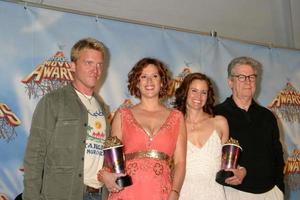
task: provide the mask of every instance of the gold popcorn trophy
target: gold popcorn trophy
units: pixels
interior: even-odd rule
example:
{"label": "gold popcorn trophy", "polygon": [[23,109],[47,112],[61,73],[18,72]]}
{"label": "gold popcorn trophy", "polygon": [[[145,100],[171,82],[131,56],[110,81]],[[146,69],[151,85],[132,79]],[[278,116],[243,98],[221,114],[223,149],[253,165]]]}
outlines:
{"label": "gold popcorn trophy", "polygon": [[[104,150],[104,156],[105,164],[110,168],[111,168],[114,173],[125,173],[125,162],[123,152],[123,145],[121,141],[115,136],[111,137],[109,137],[105,140],[104,147],[103,152]],[[117,177],[116,182],[119,186],[124,187],[132,185],[132,180],[130,176],[128,175],[124,175],[126,176]]]}
{"label": "gold popcorn trophy", "polygon": [[223,185],[227,185],[224,180],[234,175],[232,171],[225,171],[225,169],[236,169],[238,164],[238,159],[242,149],[239,144],[238,140],[236,140],[232,138],[231,138],[223,145],[222,150],[221,170],[216,174],[216,179],[215,179],[219,184]]}

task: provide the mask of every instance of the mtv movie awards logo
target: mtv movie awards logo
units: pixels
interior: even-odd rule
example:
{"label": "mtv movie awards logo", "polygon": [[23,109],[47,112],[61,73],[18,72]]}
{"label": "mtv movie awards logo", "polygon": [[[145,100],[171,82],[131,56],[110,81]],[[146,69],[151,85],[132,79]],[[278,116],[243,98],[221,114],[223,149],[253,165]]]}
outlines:
{"label": "mtv movie awards logo", "polygon": [[285,164],[284,170],[284,174],[287,175],[288,175],[288,181],[290,188],[295,190],[300,188],[300,150],[298,149],[294,149],[293,151],[293,155],[289,157],[288,158]]}
{"label": "mtv movie awards logo", "polygon": [[73,78],[70,65],[66,58],[65,59],[63,51],[58,51],[55,55],[37,66],[32,72],[21,81],[23,83],[26,85],[26,92],[29,97],[38,98],[43,96],[51,91],[61,87],[69,83]]}
{"label": "mtv movie awards logo", "polygon": [[190,67],[189,67],[187,63],[186,66],[184,66],[182,71],[176,76],[170,82],[167,94],[168,96],[168,98],[166,102],[166,106],[169,107],[173,107],[175,100],[175,93],[176,89],[180,86],[183,80],[186,76],[192,72]]}
{"label": "mtv movie awards logo", "polygon": [[10,141],[16,136],[15,127],[20,125],[21,123],[20,119],[16,116],[6,104],[2,103],[0,103],[0,139],[6,140],[8,142]]}
{"label": "mtv movie awards logo", "polygon": [[[300,94],[293,86],[289,81],[285,87],[281,90],[273,100],[268,107],[278,115],[282,120],[283,118],[283,123],[288,122],[291,124],[296,125],[300,123]],[[286,175],[287,183],[292,190],[296,190],[300,189],[300,149],[294,149],[287,159],[285,163],[284,174]],[[295,143],[295,146],[300,146],[299,140],[297,140],[299,132],[299,128],[294,128],[297,126],[291,126],[288,133],[286,133],[291,139],[291,141]]]}
{"label": "mtv movie awards logo", "polygon": [[168,93],[168,97],[169,95],[170,97],[174,95],[176,90],[180,85],[185,77],[187,75],[191,73],[191,71],[190,67],[186,66],[185,66],[182,71],[183,72],[179,73],[175,78],[173,78],[170,82]]}
{"label": "mtv movie awards logo", "polygon": [[288,82],[283,90],[282,89],[273,100],[268,107],[275,112],[281,117],[285,120],[291,122],[300,122],[300,93],[294,88],[290,82]]}

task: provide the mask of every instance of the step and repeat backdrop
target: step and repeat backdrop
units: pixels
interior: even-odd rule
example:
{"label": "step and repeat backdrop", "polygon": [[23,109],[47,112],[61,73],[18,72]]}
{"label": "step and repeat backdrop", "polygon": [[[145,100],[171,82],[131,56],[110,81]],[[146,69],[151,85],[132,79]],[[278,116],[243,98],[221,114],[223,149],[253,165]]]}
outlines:
{"label": "step and repeat backdrop", "polygon": [[232,58],[239,56],[250,56],[260,61],[263,65],[263,72],[258,90],[257,101],[272,110],[277,117],[281,132],[281,138],[284,149],[286,191],[286,199],[293,200],[299,199],[300,193],[300,63],[300,51],[260,46],[232,41],[219,38],[122,22],[99,18],[55,11],[6,2],[0,2],[0,145],[0,200],[13,200],[23,189],[23,158],[28,136],[33,112],[38,101],[42,96],[51,91],[66,84],[72,80],[72,75],[69,70],[70,50],[73,44],[81,38],[92,37],[102,41],[109,50],[109,60],[104,80],[99,87],[99,93],[108,104],[112,114],[121,105],[135,103],[127,91],[127,74],[136,62],[143,57],[154,57],[160,59],[168,65],[173,77],[172,86],[169,92],[172,94],[185,75],[191,72],[201,72],[207,74],[214,82],[218,102],[222,101],[232,93],[227,86],[227,65]]}

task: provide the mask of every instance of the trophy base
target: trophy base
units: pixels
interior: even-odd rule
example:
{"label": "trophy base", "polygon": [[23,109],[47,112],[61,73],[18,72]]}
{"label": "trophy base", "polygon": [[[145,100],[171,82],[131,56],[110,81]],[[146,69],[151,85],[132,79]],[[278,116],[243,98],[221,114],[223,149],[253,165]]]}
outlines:
{"label": "trophy base", "polygon": [[216,180],[215,178],[216,182],[217,182],[222,185],[226,185],[224,186],[229,185],[225,183],[225,179],[229,178],[230,177],[234,176],[233,172],[231,171],[219,170],[221,171],[217,172],[216,176]]}
{"label": "trophy base", "polygon": [[132,180],[130,176],[128,175],[120,177],[119,176],[116,180],[116,182],[120,187],[124,187],[132,185]]}

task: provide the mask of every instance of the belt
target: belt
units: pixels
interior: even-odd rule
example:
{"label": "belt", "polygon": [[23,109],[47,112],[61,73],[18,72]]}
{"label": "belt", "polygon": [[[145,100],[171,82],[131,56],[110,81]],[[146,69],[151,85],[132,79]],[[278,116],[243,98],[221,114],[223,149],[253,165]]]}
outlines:
{"label": "belt", "polygon": [[146,151],[140,151],[132,153],[126,154],[125,155],[125,159],[128,160],[139,158],[152,158],[162,160],[166,160],[167,162],[170,158],[166,153],[157,151],[158,150],[150,150]]}
{"label": "belt", "polygon": [[98,188],[95,188],[85,185],[85,191],[88,193],[98,193],[102,191],[102,188],[99,189],[100,188],[96,189]]}

